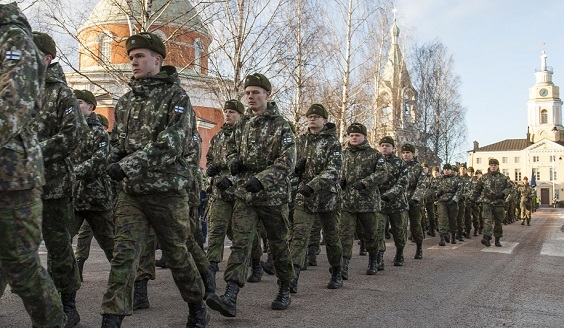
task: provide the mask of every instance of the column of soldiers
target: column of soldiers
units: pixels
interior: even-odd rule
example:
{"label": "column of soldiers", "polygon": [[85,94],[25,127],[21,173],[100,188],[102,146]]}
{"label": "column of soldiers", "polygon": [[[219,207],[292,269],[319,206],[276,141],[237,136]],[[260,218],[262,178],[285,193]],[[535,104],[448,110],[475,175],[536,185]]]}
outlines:
{"label": "column of soldiers", "polygon": [[[118,99],[111,138],[106,131],[107,119],[96,114],[96,99],[90,91],[68,89],[60,65],[51,61],[57,56],[54,40],[45,33],[32,33],[28,22],[15,4],[0,5],[2,60],[2,96],[1,131],[0,210],[0,292],[8,284],[22,299],[35,327],[73,327],[81,321],[75,303],[88,253],[89,235],[95,237],[112,266],[102,304],[102,327],[120,327],[125,316],[132,315],[134,310],[148,308],[147,281],[154,278],[154,244],[158,241],[166,263],[188,308],[187,327],[206,327],[210,319],[208,307],[226,317],[235,317],[239,292],[246,282],[260,282],[261,228],[266,236],[269,258],[280,289],[271,304],[273,310],[286,310],[291,303],[291,293],[297,293],[300,275],[310,247],[318,235],[316,221],[323,232],[330,269],[329,289],[339,289],[348,278],[355,231],[368,252],[367,276],[384,269],[385,240],[388,224],[396,247],[393,266],[403,266],[408,230],[416,248],[414,259],[422,259],[425,233],[433,237],[439,232],[439,246],[470,238],[483,233],[482,244],[501,246],[502,226],[517,218],[530,226],[533,192],[527,181],[518,187],[500,172],[498,160],[490,159],[488,173],[445,164],[442,171],[417,162],[415,145],[402,144],[397,157],[395,140],[387,135],[378,141],[378,150],[369,146],[366,126],[355,122],[346,128],[347,141],[342,147],[326,107],[313,103],[306,112],[307,131],[296,138],[294,127],[281,114],[275,102],[269,101],[273,87],[267,77],[259,73],[248,75],[244,82],[247,109],[236,99],[226,101],[223,109],[225,124],[213,138],[206,159],[212,192],[209,204],[209,249],[204,254],[202,232],[195,210],[202,185],[199,167],[201,143],[195,124],[195,114],[186,91],[181,88],[175,67],[162,65],[167,53],[161,39],[152,33],[140,33],[127,38],[126,49],[132,68],[131,90]],[[224,294],[216,294],[215,283],[226,235],[233,242],[223,277],[227,285]],[[47,272],[41,266],[37,252],[42,234],[48,251]],[[81,227],[84,231],[75,257],[70,243]],[[16,247],[23,241],[27,247]]]}

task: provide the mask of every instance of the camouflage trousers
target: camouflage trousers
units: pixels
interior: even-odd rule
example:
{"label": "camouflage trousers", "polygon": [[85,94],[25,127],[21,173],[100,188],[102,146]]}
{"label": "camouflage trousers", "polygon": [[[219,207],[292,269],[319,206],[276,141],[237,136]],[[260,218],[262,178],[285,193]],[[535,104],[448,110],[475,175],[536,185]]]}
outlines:
{"label": "camouflage trousers", "polygon": [[412,241],[417,244],[423,243],[424,235],[423,229],[421,224],[422,216],[422,206],[415,206],[408,209],[408,213],[410,232],[412,237]]}
{"label": "camouflage trousers", "polygon": [[66,294],[71,294],[79,290],[81,284],[78,267],[73,252],[71,241],[71,234],[74,227],[74,212],[72,199],[70,198],[53,199],[43,200],[43,211],[42,232],[47,250],[47,263],[48,271],[59,292]]}
{"label": "camouflage trousers", "polygon": [[425,213],[426,221],[428,225],[428,228],[431,229],[435,230],[439,227],[438,226],[436,211],[436,207],[434,203],[435,202],[427,202],[425,205]]}
{"label": "camouflage trousers", "polygon": [[84,221],[87,222],[94,237],[105,254],[107,259],[110,261],[113,256],[114,236],[114,224],[112,211],[75,211],[75,226],[73,231],[71,231],[71,236],[75,236],[79,231]]}
{"label": "camouflage trousers", "polygon": [[134,283],[144,242],[149,238],[149,231],[152,226],[174,280],[182,296],[183,300],[189,303],[198,303],[202,301],[204,290],[203,284],[191,254],[187,250],[186,245],[190,232],[189,223],[187,219],[189,213],[187,192],[184,190],[142,195],[131,195],[121,191],[118,196],[115,213],[115,237],[114,256],[111,262],[111,268],[108,280],[108,287],[104,295],[102,303],[102,314],[132,315]]}
{"label": "camouflage trousers", "polygon": [[93,238],[93,234],[92,230],[87,221],[84,221],[77,234],[77,244],[75,250],[75,258],[79,258],[88,259],[89,257],[91,242]]}
{"label": "camouflage trousers", "polygon": [[468,233],[468,236],[470,236],[470,232],[472,228],[473,218],[473,214],[472,207],[469,201],[466,201],[465,208],[465,212],[464,221],[465,229]]}
{"label": "camouflage trousers", "polygon": [[[379,249],[377,237],[378,223],[377,212],[354,213],[343,210],[342,209],[341,214],[340,231],[343,250],[343,258],[352,259],[352,252],[355,230],[359,233],[358,237],[365,242],[366,250],[372,255],[377,253]],[[358,225],[360,225],[360,229],[356,229]]]}
{"label": "camouflage trousers", "polygon": [[[155,280],[156,278],[155,252],[157,245],[157,238],[154,229],[150,226],[146,242],[141,244],[140,249],[139,265],[138,265],[136,281],[143,280]],[[164,257],[164,252],[162,256]]]}
{"label": "camouflage trousers", "polygon": [[504,223],[509,223],[514,221],[515,219],[515,203],[513,200],[509,200],[511,201],[505,203],[505,207],[507,215],[504,221]]}
{"label": "camouflage trousers", "polygon": [[10,284],[12,292],[16,294],[22,299],[24,306],[32,321],[33,327],[63,327],[66,320],[63,310],[61,300],[53,282],[41,264],[38,252],[38,248],[41,241],[41,216],[42,212],[41,189],[10,191],[0,191],[0,297],[3,293],[6,284]]}
{"label": "camouflage trousers", "polygon": [[505,210],[503,206],[494,206],[487,204],[483,204],[482,213],[483,213],[484,225],[483,234],[491,237],[493,232],[494,237],[502,237],[503,235],[502,223],[505,217]]}
{"label": "camouflage trousers", "polygon": [[198,206],[193,206],[195,207],[190,207],[189,213],[190,223],[190,230],[192,231],[192,235],[197,244],[199,245],[201,249],[203,249],[205,241],[203,234],[201,221],[199,217],[198,210]]}
{"label": "camouflage trousers", "polygon": [[531,202],[528,198],[524,200],[521,200],[520,202],[520,206],[521,220],[524,221],[530,222],[531,218]]}
{"label": "camouflage trousers", "polygon": [[458,205],[458,210],[456,224],[456,233],[461,234],[465,226],[466,205],[466,204],[465,200],[461,200],[457,203]]}
{"label": "camouflage trousers", "polygon": [[190,219],[190,231],[192,232],[189,236],[186,244],[188,250],[192,256],[197,267],[199,273],[206,273],[209,267],[209,262],[207,258],[206,254],[203,250],[203,245],[204,241],[201,226],[201,222],[197,213],[197,208],[195,208],[196,214],[193,212],[189,219]]}
{"label": "camouflage trousers", "polygon": [[224,275],[225,282],[235,282],[242,288],[245,284],[247,275],[248,263],[248,259],[250,255],[253,242],[256,237],[258,223],[261,221],[266,231],[269,246],[274,262],[276,274],[278,279],[283,282],[289,282],[293,279],[294,274],[291,256],[289,248],[289,235],[288,208],[287,204],[276,206],[255,206],[247,205],[243,200],[237,199],[234,206],[233,213],[233,242],[231,248],[231,254]]}
{"label": "camouflage trousers", "polygon": [[316,218],[320,221],[326,243],[327,257],[331,266],[340,266],[342,262],[343,254],[339,230],[339,212],[337,211],[318,213],[310,213],[306,212],[298,206],[294,209],[294,217],[292,229],[292,235],[290,244],[290,248],[293,264],[300,265],[304,263],[307,253],[310,235],[312,230],[312,226]]}
{"label": "camouflage trousers", "polygon": [[458,204],[448,205],[446,201],[440,201],[437,205],[437,211],[439,226],[439,233],[445,235],[450,233],[453,234],[456,232],[456,223],[458,212]]}
{"label": "camouflage trousers", "polygon": [[478,230],[481,228],[483,228],[481,220],[481,216],[480,205],[475,203],[470,208],[472,224],[473,228]]}
{"label": "camouflage trousers", "polygon": [[[407,232],[408,210],[401,210],[396,212],[388,213],[384,213],[380,212],[383,216],[384,222],[389,220],[391,228],[391,234],[393,237],[395,245],[397,249],[402,249],[405,247],[407,239]],[[379,250],[385,250],[385,240],[383,240],[384,248],[379,248]],[[378,229],[380,229],[379,224],[380,226],[381,220],[378,223]],[[383,223],[385,228],[386,223]],[[385,233],[382,231],[382,235]],[[381,244],[379,241],[379,247]]]}

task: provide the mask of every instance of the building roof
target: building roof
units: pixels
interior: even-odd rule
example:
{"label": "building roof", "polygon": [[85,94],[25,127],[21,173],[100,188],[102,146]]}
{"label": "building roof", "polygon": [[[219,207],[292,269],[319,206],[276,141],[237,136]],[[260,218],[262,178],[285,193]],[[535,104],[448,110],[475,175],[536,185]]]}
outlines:
{"label": "building roof", "polygon": [[[492,151],[490,152],[507,151],[519,151],[524,149],[531,145],[530,141],[527,139],[507,139],[499,142],[475,149],[476,152],[487,152]],[[474,151],[473,149],[469,151]]]}

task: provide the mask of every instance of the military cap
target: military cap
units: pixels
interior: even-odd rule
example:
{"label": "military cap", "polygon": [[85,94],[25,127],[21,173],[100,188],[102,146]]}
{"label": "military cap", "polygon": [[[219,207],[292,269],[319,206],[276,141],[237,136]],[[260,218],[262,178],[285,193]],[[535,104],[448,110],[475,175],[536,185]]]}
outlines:
{"label": "military cap", "polygon": [[429,166],[426,162],[422,162],[421,165],[423,168],[428,168]]}
{"label": "military cap", "polygon": [[42,51],[44,54],[48,54],[52,56],[54,59],[56,56],[56,45],[52,37],[45,33],[39,32],[33,32],[33,38],[34,42],[38,49]]}
{"label": "military cap", "polygon": [[160,37],[155,34],[147,32],[141,32],[141,33],[133,35],[128,38],[126,42],[126,47],[127,53],[135,49],[148,49],[153,51],[161,55],[164,59],[166,56],[166,48],[163,42]]}
{"label": "military cap", "polygon": [[353,123],[346,129],[347,134],[356,133],[360,133],[364,135],[365,137],[367,134],[367,129],[363,124],[359,123]]}
{"label": "military cap", "polygon": [[483,174],[481,170],[476,170],[475,174]]}
{"label": "military cap", "polygon": [[474,168],[471,166],[469,167],[468,168],[469,173],[470,172],[474,172]]}
{"label": "military cap", "polygon": [[439,171],[439,167],[437,166],[433,166],[432,169],[432,171],[437,171],[438,172]]}
{"label": "military cap", "polygon": [[231,99],[231,100],[226,101],[223,108],[225,110],[229,109],[234,110],[241,114],[244,114],[245,109],[243,104],[239,101],[235,99]]}
{"label": "military cap", "polygon": [[381,138],[379,142],[379,146],[380,145],[384,143],[386,143],[390,144],[395,147],[394,139],[390,136],[386,136],[382,138]]}
{"label": "military cap", "polygon": [[328,119],[328,113],[324,106],[320,104],[312,104],[309,108],[305,115],[306,115],[306,117],[313,114],[316,114],[324,118],[324,119]]}
{"label": "military cap", "polygon": [[528,177],[525,176],[521,179],[524,180],[528,181]]}
{"label": "military cap", "polygon": [[466,163],[460,163],[459,166],[459,168],[467,168],[467,167]]}
{"label": "military cap", "polygon": [[272,87],[270,81],[262,74],[258,73],[254,73],[249,75],[245,78],[244,85],[245,88],[249,86],[255,86],[260,87],[268,91],[271,91]]}
{"label": "military cap", "polygon": [[402,153],[404,151],[409,151],[413,153],[415,153],[415,146],[411,144],[408,143],[404,144],[401,148]]}
{"label": "military cap", "polygon": [[107,118],[103,115],[101,114],[97,114],[98,118],[98,119],[102,125],[108,129],[109,127],[109,122]]}
{"label": "military cap", "polygon": [[489,159],[489,165],[499,165],[499,161],[496,159],[493,158]]}
{"label": "military cap", "polygon": [[447,163],[443,165],[443,170],[446,169],[451,169],[452,171],[452,167],[451,164]]}
{"label": "military cap", "polygon": [[95,97],[92,92],[91,92],[87,90],[73,90],[74,93],[77,99],[81,99],[93,105],[95,109],[97,105],[97,102]]}

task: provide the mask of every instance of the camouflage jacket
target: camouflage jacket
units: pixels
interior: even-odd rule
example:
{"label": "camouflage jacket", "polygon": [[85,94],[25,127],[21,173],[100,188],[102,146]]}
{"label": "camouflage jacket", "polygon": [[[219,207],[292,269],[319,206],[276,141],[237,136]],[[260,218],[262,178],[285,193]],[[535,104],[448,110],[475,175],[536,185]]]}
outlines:
{"label": "camouflage jacket", "polygon": [[31,28],[27,20],[15,3],[0,5],[0,159],[0,191],[15,190],[28,190],[45,184],[43,160],[41,149],[38,142],[36,132],[29,128],[30,123],[40,110],[41,106],[41,92],[43,87],[45,75],[45,68],[44,59],[40,51],[35,47],[31,34]]}
{"label": "camouflage jacket", "polygon": [[389,177],[386,182],[381,185],[379,189],[382,196],[386,195],[390,200],[390,202],[382,202],[382,207],[381,211],[384,213],[392,213],[408,209],[407,200],[405,195],[408,182],[408,174],[406,166],[402,159],[394,154],[384,156],[389,169]]}
{"label": "camouflage jacket", "polygon": [[519,195],[520,201],[527,201],[535,197],[533,192],[533,188],[528,184],[520,184],[517,189]]}
{"label": "camouflage jacket", "polygon": [[474,192],[477,186],[478,180],[479,180],[477,176],[471,176],[466,186],[467,188],[466,199],[469,200],[476,202],[478,201],[477,197],[474,196]]}
{"label": "camouflage jacket", "polygon": [[467,174],[463,175],[458,175],[458,177],[461,181],[463,186],[463,196],[461,200],[464,200],[472,198],[471,197],[472,190],[470,182],[471,177]]}
{"label": "camouflage jacket", "polygon": [[[341,176],[347,182],[342,193],[343,205],[343,210],[348,212],[359,213],[377,212],[381,210],[380,191],[379,187],[386,182],[389,177],[387,165],[383,155],[377,150],[371,147],[366,139],[363,143],[354,146],[347,143],[345,146],[343,165]],[[366,188],[360,191],[353,187],[354,183],[361,181]]]}
{"label": "camouflage jacket", "polygon": [[302,158],[306,159],[305,171],[299,176],[300,180],[297,190],[299,190],[305,185],[309,186],[314,192],[311,196],[306,198],[300,193],[296,193],[295,206],[303,208],[305,212],[313,213],[335,211],[340,209],[341,203],[339,180],[339,176],[342,165],[342,160],[341,145],[337,137],[335,124],[328,122],[318,134],[313,134],[308,131],[297,138],[296,145],[298,159]]}
{"label": "camouflage jacket", "polygon": [[436,193],[434,187],[433,189],[433,184],[437,179],[438,178],[434,178],[432,174],[430,173],[426,175],[427,183],[427,188],[425,191],[424,201],[426,204],[430,203],[434,203],[436,200]]}
{"label": "camouflage jacket", "polygon": [[234,201],[235,199],[233,192],[234,187],[231,187],[226,190],[221,191],[214,186],[223,176],[230,176],[227,157],[227,141],[230,137],[233,131],[233,126],[226,125],[224,124],[221,130],[214,135],[210,141],[210,146],[206,155],[206,162],[208,166],[213,165],[217,167],[221,170],[220,174],[212,178],[212,183],[213,189],[210,197],[224,200],[225,201]]}
{"label": "camouflage jacket", "polygon": [[[289,122],[280,114],[274,102],[269,102],[264,113],[241,118],[236,124],[234,131],[228,141],[228,161],[240,158],[247,169],[236,176],[235,195],[245,201],[248,205],[257,206],[276,206],[289,202],[289,176],[294,169],[296,156],[295,137]],[[247,192],[242,186],[253,177],[259,180],[264,189],[255,193]]]}
{"label": "camouflage jacket", "polygon": [[70,159],[70,155],[78,145],[79,140],[78,136],[87,129],[86,123],[73,92],[67,85],[62,68],[59,63],[53,63],[47,68],[45,90],[43,96],[43,105],[39,114],[32,123],[32,127],[37,133],[44,159],[46,184],[44,188],[43,199],[56,199],[66,197],[72,197],[72,189],[75,177]]}
{"label": "camouflage jacket", "polygon": [[195,126],[193,129],[193,135],[187,141],[185,149],[185,159],[188,166],[189,182],[186,189],[188,194],[188,202],[191,207],[198,207],[200,203],[200,194],[202,187],[201,175],[199,173],[200,169],[199,165],[201,157],[201,146],[202,140]]}
{"label": "camouflage jacket", "polygon": [[185,189],[190,181],[188,166],[183,155],[187,139],[194,135],[193,126],[195,119],[195,114],[188,96],[178,83],[176,68],[169,66],[163,66],[160,72],[156,75],[141,79],[132,79],[129,84],[132,90],[124,95],[119,99],[115,109],[115,122],[111,136],[112,151],[110,159],[110,163],[118,163],[127,176],[120,186],[124,191],[131,194],[146,194]]}
{"label": "camouflage jacket", "polygon": [[474,197],[479,197],[478,202],[495,206],[503,206],[506,198],[511,192],[512,186],[509,178],[498,171],[494,172],[489,172],[483,175],[481,179],[479,179],[474,192]]}
{"label": "camouflage jacket", "polygon": [[443,175],[439,176],[431,185],[431,187],[434,191],[436,196],[436,200],[440,202],[447,202],[451,200],[458,202],[461,200],[462,194],[464,191],[462,184],[462,180],[453,174],[447,175]]}
{"label": "camouflage jacket", "polygon": [[75,211],[105,211],[113,209],[113,195],[111,187],[110,179],[106,172],[107,160],[109,153],[109,135],[99,121],[97,116],[94,112],[86,118],[89,130],[81,141],[78,147],[71,156],[71,160],[74,165],[74,173],[76,177],[76,181],[74,189],[74,207]]}
{"label": "camouflage jacket", "polygon": [[418,204],[423,206],[424,202],[425,194],[428,188],[428,179],[424,172],[423,168],[417,160],[413,160],[405,163],[407,170],[408,182],[406,190],[406,198],[409,200],[413,199],[420,203]]}

